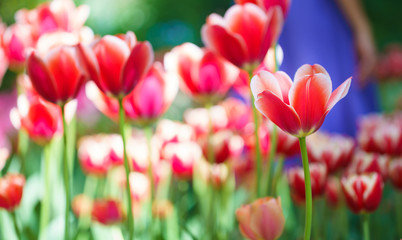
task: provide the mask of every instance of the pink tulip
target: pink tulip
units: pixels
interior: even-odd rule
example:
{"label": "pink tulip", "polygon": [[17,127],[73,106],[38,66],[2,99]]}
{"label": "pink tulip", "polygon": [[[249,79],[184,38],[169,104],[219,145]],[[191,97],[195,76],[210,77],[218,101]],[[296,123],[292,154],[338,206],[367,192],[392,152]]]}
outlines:
{"label": "pink tulip", "polygon": [[150,196],[151,187],[149,178],[145,175],[141,173],[135,172],[131,172],[129,178],[130,184],[130,188],[131,196],[135,203],[136,202],[141,202],[147,200]]}
{"label": "pink tulip", "polygon": [[309,160],[313,162],[322,162],[326,164],[329,173],[333,173],[341,168],[345,167],[351,162],[354,150],[355,144],[353,138],[345,136],[333,134],[329,134],[320,132],[316,132],[307,139],[307,147]]}
{"label": "pink tulip", "polygon": [[[309,169],[310,169],[311,185],[311,189],[313,198],[322,195],[324,192],[327,179],[327,169],[325,164],[319,163],[311,163]],[[290,169],[288,173],[288,177],[289,185],[291,186],[292,192],[297,199],[304,201],[305,197],[305,183],[304,172],[302,167],[295,167]]]}
{"label": "pink tulip", "polygon": [[291,1],[289,0],[236,0],[234,1],[238,4],[252,3],[257,5],[266,10],[268,10],[276,6],[280,6],[282,11],[283,15],[286,16],[290,6]]}
{"label": "pink tulip", "polygon": [[250,106],[244,102],[240,100],[235,98],[230,97],[226,99],[225,100],[225,101],[220,104],[225,110],[228,117],[228,124],[227,128],[237,132],[241,132],[245,130],[244,129],[248,124],[252,123],[252,114]]}
{"label": "pink tulip", "polygon": [[[209,130],[209,123],[210,119],[209,116],[208,109],[204,108],[197,108],[195,109],[190,109],[186,110],[183,117],[185,123],[191,126],[194,130],[196,134],[197,138],[204,137],[208,134]],[[224,129],[228,127],[228,117],[226,114],[225,109],[221,106],[218,105],[211,107],[210,112],[212,124],[212,131],[217,132]]]}
{"label": "pink tulip", "polygon": [[[207,138],[200,139],[199,141],[203,147],[204,156],[208,159],[208,154],[207,150],[208,148],[208,144],[212,147],[214,155],[214,163],[223,163],[229,161],[238,157],[242,154],[244,147],[244,143],[243,138],[237,135],[232,132],[227,130],[223,130],[216,133],[212,135],[208,143]],[[208,161],[213,161],[209,158]]]}
{"label": "pink tulip", "polygon": [[283,16],[281,8],[278,6],[272,8],[267,13],[259,7],[251,3],[247,3],[243,5],[235,5],[227,10],[223,18],[216,14],[212,14],[207,18],[206,23],[202,28],[202,39],[206,46],[222,56],[235,65],[241,67],[248,65],[258,66],[262,62],[266,55],[269,48],[275,44],[279,36],[283,23]]}
{"label": "pink tulip", "polygon": [[266,71],[262,71],[252,78],[250,86],[255,99],[255,104],[257,108],[264,116],[268,118],[280,128],[285,131],[297,137],[304,137],[313,133],[319,129],[328,113],[339,100],[346,96],[351,83],[351,78],[348,79],[331,94],[332,90],[332,85],[330,77],[326,70],[321,65],[306,65],[299,68],[296,73],[293,84],[288,74],[281,72],[277,72],[273,74]]}
{"label": "pink tulip", "polygon": [[15,24],[10,26],[9,26],[2,36],[2,40],[3,48],[5,54],[8,60],[9,66],[12,69],[16,71],[20,71],[24,66],[27,54],[30,48],[34,47],[34,41],[32,37],[32,33],[30,28],[28,25],[20,24]]}
{"label": "pink tulip", "polygon": [[110,96],[117,98],[121,98],[129,94],[145,75],[151,66],[154,56],[152,46],[147,42],[137,42],[136,38],[133,32],[129,32],[125,35],[115,36],[107,35],[103,37],[93,45],[92,50],[90,50],[81,46],[80,50],[84,57],[86,66],[89,72],[91,79],[94,81],[101,91]]}
{"label": "pink tulip", "polygon": [[196,138],[195,133],[192,127],[186,124],[177,121],[173,121],[166,119],[162,119],[162,120],[158,122],[156,129],[156,136],[162,141],[162,145],[164,146],[169,143],[178,143],[182,142],[195,141]]}
{"label": "pink tulip", "polygon": [[281,203],[280,198],[274,199],[276,198],[266,197],[255,200],[253,203],[246,205],[242,206],[236,210],[236,217],[239,223],[239,227],[242,234],[245,238],[252,240],[273,240],[278,239],[281,235],[284,229],[285,222],[285,218],[281,207]]}
{"label": "pink tulip", "polygon": [[171,52],[167,53],[164,60],[167,71],[181,80],[181,86],[182,90],[202,103],[215,102],[223,98],[238,76],[240,70],[221,57],[216,55],[206,48],[202,49],[191,43],[186,43],[174,48]]}
{"label": "pink tulip", "polygon": [[383,181],[380,175],[376,173],[368,173],[370,174],[357,175],[353,175],[341,178],[342,189],[345,195],[347,204],[352,211],[356,213],[359,213],[363,211],[367,212],[371,212],[377,209],[381,201],[383,189]]}
{"label": "pink tulip", "polygon": [[201,148],[197,143],[193,142],[180,142],[178,143],[169,143],[164,147],[163,153],[164,159],[171,163],[172,170],[174,175],[180,179],[192,179],[193,173],[194,164],[202,158],[202,152]]}
{"label": "pink tulip", "polygon": [[122,208],[120,200],[116,199],[110,199],[107,198],[103,199],[96,199],[93,201],[92,210],[92,219],[95,221],[105,225],[109,225],[123,222],[125,215]]}

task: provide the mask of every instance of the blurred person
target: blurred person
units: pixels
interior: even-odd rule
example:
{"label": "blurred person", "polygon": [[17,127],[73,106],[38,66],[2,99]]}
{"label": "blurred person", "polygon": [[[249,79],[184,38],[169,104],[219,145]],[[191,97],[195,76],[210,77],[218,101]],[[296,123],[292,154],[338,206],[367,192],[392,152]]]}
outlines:
{"label": "blurred person", "polygon": [[353,75],[352,85],[347,97],[334,108],[328,116],[322,127],[326,131],[352,135],[356,135],[356,122],[360,116],[377,110],[377,94],[375,84],[369,81],[376,63],[376,50],[370,24],[362,7],[361,0],[340,0],[332,1],[312,0],[296,1],[292,3],[279,43],[284,50],[284,60],[280,69],[292,76],[300,65],[307,63],[312,64],[318,63],[325,67],[331,76],[333,89],[341,84],[343,80]]}

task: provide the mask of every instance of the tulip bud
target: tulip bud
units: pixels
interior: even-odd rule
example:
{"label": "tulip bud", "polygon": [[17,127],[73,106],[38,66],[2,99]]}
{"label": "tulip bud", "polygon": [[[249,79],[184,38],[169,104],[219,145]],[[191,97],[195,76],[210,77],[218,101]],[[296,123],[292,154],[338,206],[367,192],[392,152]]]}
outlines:
{"label": "tulip bud", "polygon": [[395,187],[401,191],[402,191],[402,157],[396,159],[394,159],[390,162],[389,167],[389,177],[392,183]]}
{"label": "tulip bud", "polygon": [[[313,198],[322,195],[324,192],[327,179],[327,169],[325,164],[319,163],[312,163],[309,168],[310,170],[311,185],[312,193]],[[302,167],[295,167],[290,169],[288,173],[288,180],[293,193],[294,193],[296,198],[303,200],[305,199],[305,184],[304,171]]]}
{"label": "tulip bud", "polygon": [[359,175],[355,174],[351,175],[347,177],[346,176],[341,179],[341,183],[343,192],[345,196],[347,204],[352,211],[356,213],[359,213],[363,211],[371,212],[377,209],[381,201],[383,189],[383,181],[380,175],[374,172]]}
{"label": "tulip bud", "polygon": [[256,200],[252,203],[247,205],[242,206],[236,210],[236,217],[239,223],[239,227],[242,235],[248,239],[253,240],[274,240],[279,238],[284,230],[285,220],[281,206],[280,198],[274,199],[276,198],[267,197],[265,198],[261,198]]}
{"label": "tulip bud", "polygon": [[10,173],[0,178],[0,208],[3,208],[7,210],[7,211],[11,211],[18,207],[22,198],[23,192],[23,188],[25,184],[25,178],[23,175],[19,174]]}
{"label": "tulip bud", "polygon": [[123,222],[124,218],[124,213],[122,209],[120,201],[115,199],[95,199],[93,203],[92,214],[92,219],[95,221],[105,225],[111,225],[117,223]]}

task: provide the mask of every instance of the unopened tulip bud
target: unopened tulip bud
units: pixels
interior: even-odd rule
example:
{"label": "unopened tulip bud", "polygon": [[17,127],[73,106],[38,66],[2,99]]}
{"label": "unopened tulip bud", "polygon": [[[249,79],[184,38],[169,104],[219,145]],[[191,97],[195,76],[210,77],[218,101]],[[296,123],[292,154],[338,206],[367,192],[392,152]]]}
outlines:
{"label": "unopened tulip bud", "polygon": [[252,204],[244,205],[237,209],[236,213],[236,217],[239,223],[239,227],[242,234],[245,238],[252,240],[274,240],[279,238],[284,230],[285,220],[281,206],[280,198],[274,199],[276,198],[266,197],[255,200]]}

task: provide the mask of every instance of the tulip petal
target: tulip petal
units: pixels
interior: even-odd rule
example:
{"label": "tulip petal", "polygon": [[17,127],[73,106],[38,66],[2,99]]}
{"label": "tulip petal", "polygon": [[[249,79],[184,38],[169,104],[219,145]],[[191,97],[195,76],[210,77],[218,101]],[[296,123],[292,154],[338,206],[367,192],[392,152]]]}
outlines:
{"label": "tulip petal", "polygon": [[237,36],[230,33],[223,27],[219,25],[209,25],[208,23],[202,27],[202,39],[206,46],[222,56],[231,62],[235,65],[240,66],[247,60],[248,54],[247,56],[246,44],[240,36]]}
{"label": "tulip petal", "polygon": [[348,93],[351,83],[351,77],[350,77],[341,84],[331,95],[328,102],[326,107],[327,111],[330,111],[336,103],[346,96],[347,92]]}
{"label": "tulip petal", "polygon": [[87,72],[88,78],[96,82],[99,82],[99,72],[100,72],[96,57],[91,49],[84,45],[80,43],[77,46],[77,55],[78,53],[80,60],[81,58],[81,63],[86,72]]}
{"label": "tulip petal", "polygon": [[259,58],[261,61],[265,57],[267,53],[269,48],[273,46],[278,40],[278,38],[283,27],[284,19],[282,11],[280,7],[279,6],[275,6],[268,11],[267,16],[267,22],[265,26],[263,41],[261,46],[260,47],[261,51],[260,52]]}
{"label": "tulip petal", "polygon": [[258,235],[261,239],[268,240],[274,240],[278,238],[282,234],[284,227],[285,219],[280,205],[278,204],[276,199],[271,199],[266,202],[258,205],[257,206],[255,202],[252,206],[252,212],[250,220],[250,225],[252,230],[259,233]]}
{"label": "tulip petal", "polygon": [[285,131],[293,135],[298,135],[301,128],[301,123],[300,119],[295,110],[291,106],[287,105],[277,96],[273,93],[269,91],[265,91],[260,93],[257,98],[255,102],[256,107],[264,116],[268,118],[280,128]]}
{"label": "tulip petal", "polygon": [[280,87],[283,101],[287,104],[289,104],[289,99],[288,97],[289,91],[293,84],[291,79],[290,78],[285,72],[279,71],[280,72],[275,72],[274,75],[277,80]]}
{"label": "tulip petal", "polygon": [[29,57],[27,61],[27,72],[31,79],[32,84],[35,89],[42,97],[51,102],[56,103],[59,98],[55,81],[50,75],[48,70],[44,62],[38,57],[33,52]]}
{"label": "tulip petal", "polygon": [[[311,76],[318,73],[321,73],[328,77],[330,81],[330,77],[328,73],[325,68],[318,64],[311,65],[307,64],[304,64],[296,71],[294,79],[294,83],[295,83],[300,80],[301,80],[306,76]],[[332,87],[332,82],[331,84],[331,89]],[[331,90],[332,92],[332,89]]]}
{"label": "tulip petal", "polygon": [[150,43],[146,41],[146,42],[139,43],[133,48],[129,57],[126,63],[123,68],[122,76],[123,92],[126,94],[130,93],[142,78],[143,78],[150,68],[154,59],[154,55],[152,47]]}
{"label": "tulip petal", "polygon": [[325,75],[321,73],[319,73],[312,75],[308,75],[294,82],[293,86],[289,91],[289,100],[290,104],[296,111],[301,121],[303,132],[307,134],[307,135],[312,133],[318,128],[318,124],[322,118],[326,111],[326,106],[331,94],[331,80]]}
{"label": "tulip petal", "polygon": [[267,90],[273,93],[279,98],[282,100],[282,97],[280,85],[279,85],[277,80],[274,75],[267,71],[261,71],[251,79],[250,86],[252,92],[255,99],[257,99],[258,95],[263,92]]}

